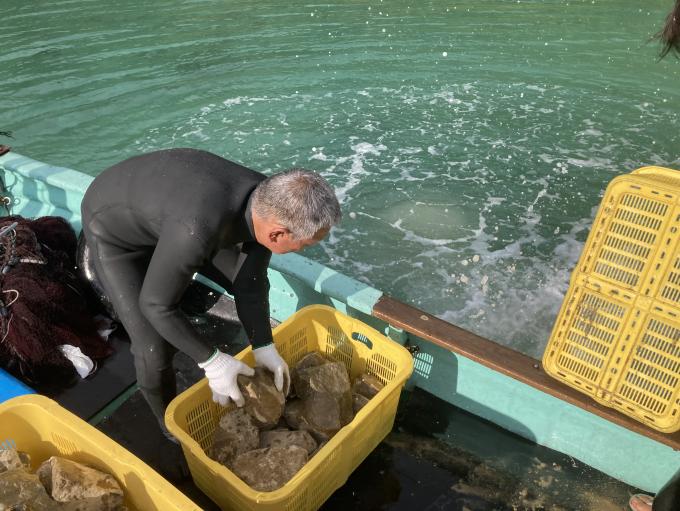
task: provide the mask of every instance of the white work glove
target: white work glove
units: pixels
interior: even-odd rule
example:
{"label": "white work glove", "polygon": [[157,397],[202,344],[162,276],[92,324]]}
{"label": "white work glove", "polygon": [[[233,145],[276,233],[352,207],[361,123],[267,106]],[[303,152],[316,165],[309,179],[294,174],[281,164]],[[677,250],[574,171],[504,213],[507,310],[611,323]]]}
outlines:
{"label": "white work glove", "polygon": [[253,376],[254,370],[245,364],[218,350],[206,361],[197,365],[204,370],[213,394],[213,401],[223,406],[227,406],[230,400],[233,400],[238,407],[244,406],[244,399],[237,383],[237,378],[240,373],[246,376]]}
{"label": "white work glove", "polygon": [[290,378],[288,365],[279,354],[274,344],[270,344],[253,350],[253,353],[257,366],[265,367],[274,374],[274,380],[277,390],[287,395],[290,387]]}

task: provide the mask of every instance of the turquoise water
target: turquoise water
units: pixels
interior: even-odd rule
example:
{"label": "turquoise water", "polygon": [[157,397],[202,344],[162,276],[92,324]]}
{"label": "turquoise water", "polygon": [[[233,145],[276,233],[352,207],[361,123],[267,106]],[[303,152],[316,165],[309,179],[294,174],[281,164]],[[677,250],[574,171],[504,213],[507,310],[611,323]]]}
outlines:
{"label": "turquoise water", "polygon": [[13,148],[33,158],[95,174],[112,163],[138,153],[164,147],[191,146],[206,149],[268,173],[297,165],[319,170],[337,188],[345,216],[328,241],[304,254],[475,332],[540,357],[604,187],[616,175],[650,163],[680,168],[680,62],[674,59],[656,60],[657,44],[648,42],[672,5],[671,0],[505,1],[357,1],[332,3],[219,1],[109,2],[80,0],[32,3],[21,0],[4,0],[0,48],[0,128],[14,131]]}

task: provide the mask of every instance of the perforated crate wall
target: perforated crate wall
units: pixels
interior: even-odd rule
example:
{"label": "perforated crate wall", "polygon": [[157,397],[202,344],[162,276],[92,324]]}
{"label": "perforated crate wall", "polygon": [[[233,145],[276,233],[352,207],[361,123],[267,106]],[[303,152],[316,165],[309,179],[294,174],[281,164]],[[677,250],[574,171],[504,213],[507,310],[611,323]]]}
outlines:
{"label": "perforated crate wall", "polygon": [[[290,481],[280,488],[271,492],[260,492],[249,487],[228,469],[208,457],[206,453],[219,419],[229,409],[213,404],[207,380],[202,380],[175,398],[167,408],[165,421],[168,428],[182,445],[194,481],[198,487],[224,510],[243,511],[311,511],[318,509],[331,494],[344,483],[352,472],[392,429],[402,387],[413,370],[413,359],[405,348],[363,323],[327,306],[315,305],[303,308],[278,326],[273,332],[274,340],[282,357],[292,366],[310,351],[319,351],[345,365],[351,380],[365,372],[376,375],[386,386],[358,412],[353,420],[327,442]],[[235,357],[252,366],[255,360],[249,347]]]}
{"label": "perforated crate wall", "polygon": [[680,172],[656,167],[647,167],[613,180],[608,187],[578,264],[572,275],[570,285],[544,354],[543,365],[548,374],[589,395],[602,404],[615,408],[660,431],[673,432],[680,428]]}

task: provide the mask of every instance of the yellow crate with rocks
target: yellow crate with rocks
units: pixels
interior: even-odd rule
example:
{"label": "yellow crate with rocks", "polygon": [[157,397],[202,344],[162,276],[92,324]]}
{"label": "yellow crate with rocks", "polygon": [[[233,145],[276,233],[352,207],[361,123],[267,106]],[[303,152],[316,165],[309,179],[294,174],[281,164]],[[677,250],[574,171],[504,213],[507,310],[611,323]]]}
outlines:
{"label": "yellow crate with rocks", "polygon": [[[351,318],[330,307],[318,305],[302,308],[274,330],[274,341],[280,354],[292,368],[307,353],[317,351],[345,365],[351,380],[365,373],[375,375],[385,386],[355,416],[353,420],[336,434],[281,488],[268,492],[254,490],[226,467],[208,457],[213,435],[221,417],[229,410],[213,403],[207,380],[200,381],[173,400],[166,411],[165,421],[168,428],[181,444],[195,484],[224,510],[245,511],[251,510],[306,511],[318,509],[329,496],[344,483],[352,472],[392,429],[402,388],[414,369],[412,357],[406,349],[357,319]],[[254,365],[251,347],[235,356],[249,365]]]}
{"label": "yellow crate with rocks", "polygon": [[16,397],[0,404],[0,449],[14,449],[30,455],[33,472],[44,461],[53,456],[59,456],[89,466],[113,476],[124,491],[126,507],[131,511],[200,511],[199,507],[142,461],[111,439],[46,396],[34,394]]}

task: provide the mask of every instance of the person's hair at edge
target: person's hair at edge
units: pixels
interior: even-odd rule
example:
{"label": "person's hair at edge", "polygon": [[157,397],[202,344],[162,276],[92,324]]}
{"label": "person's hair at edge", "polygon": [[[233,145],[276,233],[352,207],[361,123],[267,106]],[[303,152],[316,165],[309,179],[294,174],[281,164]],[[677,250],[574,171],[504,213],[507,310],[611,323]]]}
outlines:
{"label": "person's hair at edge", "polygon": [[271,176],[259,183],[254,192],[252,207],[254,212],[260,217],[274,219],[287,228],[295,239],[311,239],[319,230],[329,229],[340,221],[341,217],[340,206],[332,188],[325,179],[315,172],[299,168],[294,168]]}
{"label": "person's hair at edge", "polygon": [[659,53],[659,58],[662,59],[672,52],[677,56],[680,57],[680,0],[676,0],[675,5],[668,15],[663,28],[654,36],[661,41],[662,47]]}

